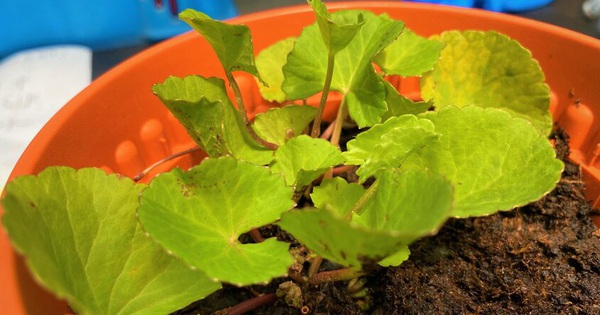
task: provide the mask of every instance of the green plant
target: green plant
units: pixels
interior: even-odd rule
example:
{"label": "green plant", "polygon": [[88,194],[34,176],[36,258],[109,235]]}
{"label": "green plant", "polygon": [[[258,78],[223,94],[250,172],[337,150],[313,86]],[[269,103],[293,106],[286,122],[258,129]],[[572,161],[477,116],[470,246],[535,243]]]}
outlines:
{"label": "green plant", "polygon": [[[330,14],[319,0],[310,1],[318,22],[305,28],[300,36],[276,43],[255,58],[248,27],[217,22],[198,12],[187,10],[180,15],[215,48],[235,97],[235,104],[228,98],[224,79],[193,76],[182,78],[170,77],[152,89],[210,158],[187,171],[176,169],[158,176],[148,186],[96,169],[48,168],[36,176],[19,177],[8,185],[2,203],[5,213],[2,221],[16,248],[27,256],[28,265],[38,279],[81,314],[129,314],[164,313],[174,311],[219,289],[221,282],[243,285],[260,284],[288,275],[297,282],[313,284],[359,278],[367,265],[397,266],[409,257],[409,244],[420,238],[434,234],[449,217],[466,217],[493,214],[535,201],[551,190],[559,179],[563,167],[546,138],[552,127],[549,111],[549,91],[537,62],[517,42],[495,32],[452,31],[427,40],[406,29],[402,22],[366,11],[350,10]],[[265,99],[291,103],[268,111],[249,121],[233,71],[244,71],[256,76]],[[385,76],[420,76],[423,101],[415,102],[399,94]],[[343,95],[328,141],[319,137],[322,116],[330,90]],[[258,228],[275,224],[299,241],[294,246],[274,238],[263,239]],[[340,139],[343,124],[353,123],[362,131],[341,150]],[[335,174],[332,169],[342,165],[356,169],[357,182]],[[341,266],[336,271],[318,271],[323,258]],[[322,91],[317,109],[303,104],[306,98]],[[255,242],[240,242],[242,234],[252,235]],[[310,270],[301,270],[305,261],[310,261]]]}

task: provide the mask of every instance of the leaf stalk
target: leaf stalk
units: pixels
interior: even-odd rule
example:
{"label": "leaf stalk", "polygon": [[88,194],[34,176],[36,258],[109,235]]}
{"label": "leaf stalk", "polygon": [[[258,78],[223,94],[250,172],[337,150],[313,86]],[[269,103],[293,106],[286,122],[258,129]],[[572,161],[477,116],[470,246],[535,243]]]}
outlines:
{"label": "leaf stalk", "polygon": [[135,176],[133,178],[134,181],[139,181],[145,177],[148,173],[160,165],[174,159],[184,155],[190,154],[197,151],[199,151],[202,149],[199,147],[194,147],[174,154],[166,157],[158,161],[151,165]]}
{"label": "leaf stalk", "polygon": [[226,71],[226,76],[232,89],[233,90],[237,105],[238,105],[238,109],[242,117],[244,124],[249,125],[249,122],[246,108],[245,107],[239,86],[232,73],[228,71]]}
{"label": "leaf stalk", "polygon": [[231,315],[240,315],[245,314],[261,306],[273,303],[278,299],[275,293],[268,293],[270,294],[265,294],[249,299],[238,304],[230,308],[226,312],[226,314]]}
{"label": "leaf stalk", "polygon": [[339,146],[341,135],[343,123],[346,118],[347,114],[347,106],[344,98],[341,103],[338,109],[338,111],[334,125],[334,129],[333,129],[330,142],[335,145]]}
{"label": "leaf stalk", "polygon": [[375,180],[373,183],[364,193],[349,211],[345,216],[345,219],[349,221],[352,219],[352,214],[355,213],[360,215],[363,211],[362,209],[368,200],[374,195],[378,188],[379,184],[379,180]]}
{"label": "leaf stalk", "polygon": [[333,72],[335,60],[335,54],[330,51],[328,55],[327,67],[325,81],[319,105],[315,117],[312,128],[311,135],[314,139],[320,136],[320,126],[322,119],[323,114],[326,104],[332,81],[333,76]]}
{"label": "leaf stalk", "polygon": [[311,262],[308,272],[308,277],[311,278],[316,274],[317,274],[320,267],[322,263],[323,259],[324,258],[320,256],[316,256]]}
{"label": "leaf stalk", "polygon": [[247,111],[245,107],[239,86],[232,73],[226,70],[226,76],[234,93],[237,105],[244,124],[252,137],[256,141],[260,144],[272,150],[277,150],[278,146],[261,138],[256,132],[249,121]]}

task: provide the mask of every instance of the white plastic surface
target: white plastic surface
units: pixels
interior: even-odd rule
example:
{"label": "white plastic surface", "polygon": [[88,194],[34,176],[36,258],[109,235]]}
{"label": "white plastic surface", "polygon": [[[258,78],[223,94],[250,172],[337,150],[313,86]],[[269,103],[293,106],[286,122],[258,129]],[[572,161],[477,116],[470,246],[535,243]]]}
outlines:
{"label": "white plastic surface", "polygon": [[5,183],[19,157],[36,134],[53,115],[67,102],[91,82],[91,62],[92,54],[90,49],[82,46],[53,46],[19,52],[0,61],[0,191],[4,188]]}

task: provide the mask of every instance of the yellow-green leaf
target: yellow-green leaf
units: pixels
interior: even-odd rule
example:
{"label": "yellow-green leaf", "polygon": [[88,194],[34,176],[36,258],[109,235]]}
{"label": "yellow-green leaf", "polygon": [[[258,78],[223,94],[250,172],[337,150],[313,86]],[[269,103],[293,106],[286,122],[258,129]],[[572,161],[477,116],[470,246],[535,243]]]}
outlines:
{"label": "yellow-green leaf", "polygon": [[517,42],[502,34],[492,31],[485,32],[477,31],[450,31],[442,34],[440,40],[446,45],[434,70],[424,76],[421,84],[423,99],[432,100],[437,109],[452,106],[462,107],[472,105],[488,108],[500,108],[510,112],[514,116],[530,121],[542,136],[548,136],[552,127],[552,119],[549,111],[550,99],[549,87],[545,83],[544,75],[537,61],[532,58],[531,53]]}
{"label": "yellow-green leaf", "polygon": [[267,282],[276,277],[284,276],[294,260],[288,251],[289,244],[278,241],[274,238],[255,244],[242,244],[238,239],[241,234],[273,222],[294,205],[292,200],[293,190],[285,184],[284,178],[278,174],[273,174],[265,167],[237,160],[231,157],[205,159],[201,164],[186,172],[176,169],[158,176],[143,193],[140,201],[139,218],[145,230],[158,242],[192,266],[203,271],[212,278],[238,285],[247,285]]}
{"label": "yellow-green leaf", "polygon": [[38,280],[61,298],[66,299],[72,308],[79,314],[166,314],[177,310],[200,298],[204,297],[220,288],[220,284],[212,281],[201,271],[193,270],[179,259],[170,255],[161,247],[145,235],[136,218],[139,194],[146,185],[136,185],[127,178],[116,175],[107,175],[104,171],[92,168],[77,170],[65,167],[51,167],[36,176],[19,177],[8,185],[2,203],[4,211],[3,222],[13,244],[26,258],[27,264]]}
{"label": "yellow-green leaf", "polygon": [[451,215],[458,217],[464,217],[486,215],[502,210],[509,210],[515,207],[524,205],[539,199],[553,188],[560,178],[563,167],[562,162],[555,158],[555,152],[547,139],[539,134],[533,126],[525,120],[513,117],[506,111],[493,108],[484,109],[476,106],[460,108],[448,107],[436,112],[428,112],[418,117],[432,121],[439,136],[439,140],[408,156],[401,167],[405,169],[427,169],[441,174],[452,181],[455,189],[455,207]]}

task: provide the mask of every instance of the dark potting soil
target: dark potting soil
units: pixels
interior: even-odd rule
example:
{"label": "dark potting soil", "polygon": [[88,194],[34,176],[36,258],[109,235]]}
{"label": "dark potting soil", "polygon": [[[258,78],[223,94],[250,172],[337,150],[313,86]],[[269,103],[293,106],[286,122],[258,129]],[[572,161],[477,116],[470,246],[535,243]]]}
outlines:
{"label": "dark potting soil", "polygon": [[[592,210],[584,198],[584,185],[580,177],[579,168],[567,160],[569,150],[566,135],[558,130],[552,137],[556,144],[557,155],[566,162],[563,177],[554,190],[540,201],[515,210],[478,218],[449,220],[436,236],[426,238],[412,244],[410,258],[399,267],[389,268],[376,267],[366,278],[362,293],[367,293],[366,297],[352,297],[346,282],[328,283],[314,287],[301,285],[305,305],[311,314],[600,314],[600,235],[590,218]],[[271,285],[240,288],[229,286],[176,314],[210,314],[225,309],[263,293],[273,293],[279,283],[290,279],[282,279]],[[258,308],[250,314],[301,314],[300,309],[287,306],[281,299],[273,303]],[[365,312],[358,306],[367,303],[371,306]]]}

